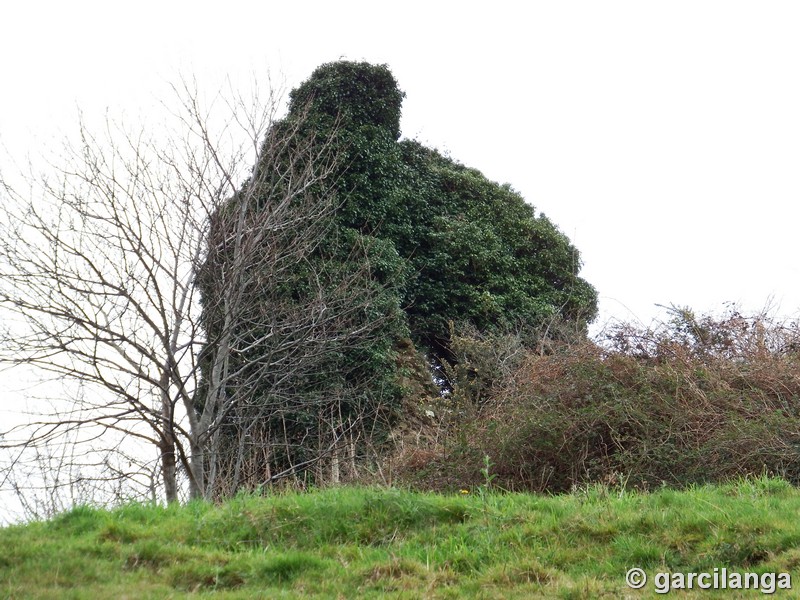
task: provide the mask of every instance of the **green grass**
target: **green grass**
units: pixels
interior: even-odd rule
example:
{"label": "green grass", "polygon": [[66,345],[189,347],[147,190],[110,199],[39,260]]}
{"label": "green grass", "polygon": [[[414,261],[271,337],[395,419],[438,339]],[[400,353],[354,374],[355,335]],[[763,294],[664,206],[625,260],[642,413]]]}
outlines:
{"label": "green grass", "polygon": [[[652,578],[657,571],[712,571],[716,567],[745,572],[790,572],[800,586],[800,491],[780,480],[764,478],[720,486],[697,487],[686,491],[663,490],[644,494],[598,487],[564,496],[489,493],[451,496],[372,488],[339,488],[264,497],[242,496],[218,506],[202,503],[167,507],[131,505],[108,511],[82,507],[48,521],[0,529],[0,598],[181,598],[189,596],[231,598],[587,598],[659,597],[650,583],[641,593],[626,588],[623,574],[634,565],[645,569]],[[698,591],[681,597],[738,597],[730,592]],[[793,592],[777,592],[776,596],[793,597]],[[739,597],[762,597],[757,591]]]}

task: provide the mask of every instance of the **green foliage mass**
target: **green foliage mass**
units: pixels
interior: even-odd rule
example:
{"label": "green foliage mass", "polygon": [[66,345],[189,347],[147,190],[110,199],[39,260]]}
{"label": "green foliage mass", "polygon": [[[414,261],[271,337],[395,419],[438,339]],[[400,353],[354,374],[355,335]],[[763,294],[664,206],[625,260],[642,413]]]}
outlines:
{"label": "green foliage mass", "polygon": [[[210,496],[228,496],[242,487],[261,485],[269,474],[285,472],[289,475],[301,475],[306,469],[293,470],[294,465],[320,466],[320,453],[340,439],[365,440],[365,430],[382,435],[402,392],[395,379],[396,341],[409,336],[399,301],[405,266],[390,243],[364,235],[353,229],[333,227],[330,215],[307,219],[301,210],[294,218],[296,226],[287,231],[274,233],[264,249],[265,260],[256,252],[256,270],[244,277],[244,306],[237,314],[232,334],[238,345],[225,367],[235,375],[226,381],[227,396],[240,398],[227,413],[218,435],[224,439],[221,450],[209,452],[218,481]],[[201,274],[206,329],[211,340],[221,339],[225,304],[216,297],[221,274],[235,259],[229,252],[210,258]],[[258,193],[253,196],[255,211],[269,210],[270,198]],[[199,407],[207,393],[204,385],[197,399]],[[210,364],[206,363],[204,383],[208,381]],[[321,243],[306,243],[317,235]]]}
{"label": "green foliage mass", "polygon": [[406,213],[388,234],[395,240],[417,274],[406,299],[412,328],[421,339],[431,342],[447,337],[448,321],[467,322],[482,331],[505,331],[523,324],[535,326],[554,316],[582,323],[593,318],[596,310],[596,291],[577,275],[580,267],[579,253],[545,216],[536,216],[534,208],[510,187],[491,182],[476,170],[468,168],[414,142],[403,142],[401,147],[409,182],[401,204]]}
{"label": "green foliage mass", "polygon": [[321,66],[293,93],[289,119],[309,109],[320,136],[335,135],[345,157],[338,187],[345,201],[337,216],[340,225],[392,243],[411,273],[401,299],[415,341],[434,354],[447,354],[448,322],[468,323],[483,331],[501,331],[524,326],[534,327],[556,316],[583,326],[596,315],[597,295],[593,287],[577,275],[581,265],[579,252],[548,218],[540,214],[508,185],[497,185],[478,172],[412,140],[398,140],[401,103],[404,96],[387,67],[363,63],[339,62]]}
{"label": "green foliage mass", "polygon": [[[358,439],[369,439],[390,424],[392,411],[401,405],[404,391],[399,381],[400,352],[409,336],[434,362],[443,363],[456,359],[449,346],[451,322],[494,332],[538,327],[552,319],[567,320],[580,328],[596,315],[596,290],[579,276],[580,254],[550,220],[541,215],[508,185],[498,185],[481,174],[413,141],[399,140],[401,107],[404,96],[387,66],[338,61],[320,66],[307,81],[293,91],[287,117],[272,127],[251,181],[260,181],[257,191],[244,186],[240,196],[253,199],[253,211],[269,211],[284,196],[284,167],[295,169],[316,154],[295,151],[317,145],[335,160],[335,172],[304,193],[336,198],[335,208],[322,226],[315,220],[306,231],[287,233],[286,249],[294,248],[292,240],[311,235],[319,243],[289,271],[256,273],[246,294],[255,301],[241,323],[269,323],[268,332],[264,326],[237,335],[249,349],[237,355],[242,385],[254,387],[248,405],[258,409],[231,417],[232,444],[243,424],[257,419],[267,429],[262,438],[282,441],[271,455],[274,472],[308,461],[309,439],[320,448],[332,431],[369,417]],[[319,296],[327,296],[325,311],[347,310],[347,298],[370,299],[359,320],[344,319],[337,330],[320,331],[313,339],[343,339],[375,322],[369,337],[332,346],[304,368],[291,352],[280,356],[281,348],[290,348],[292,307],[319,305]],[[215,275],[230,258],[223,256],[203,287],[207,329],[212,340],[223,318],[214,312],[219,303]],[[248,374],[248,360],[260,367],[260,356],[270,356],[279,365],[294,367],[290,377],[282,370],[260,380]],[[264,351],[263,345],[275,344],[276,351]],[[285,148],[275,140],[292,139]],[[286,153],[276,158],[274,147]],[[225,210],[234,211],[237,198]]]}
{"label": "green foliage mass", "polygon": [[373,128],[384,131],[396,140],[400,135],[401,104],[405,94],[398,89],[395,79],[386,67],[360,63],[342,61],[321,66],[315,70],[310,79],[291,92],[290,118],[295,117],[309,106],[319,126],[330,125],[335,122],[341,122],[347,130]]}

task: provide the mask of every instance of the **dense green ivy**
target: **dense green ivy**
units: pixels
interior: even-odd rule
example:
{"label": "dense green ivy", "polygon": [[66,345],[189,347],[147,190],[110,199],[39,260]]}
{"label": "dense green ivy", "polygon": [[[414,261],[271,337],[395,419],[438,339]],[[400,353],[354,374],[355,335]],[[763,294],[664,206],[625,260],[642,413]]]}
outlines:
{"label": "dense green ivy", "polygon": [[290,93],[290,107],[289,118],[295,118],[309,107],[319,124],[339,122],[348,130],[372,127],[385,131],[395,140],[399,139],[400,131],[401,105],[405,94],[398,89],[395,79],[385,66],[351,62],[340,62],[324,65],[315,70],[311,78]]}
{"label": "dense green ivy", "polygon": [[404,96],[387,67],[365,63],[337,62],[321,66],[291,96],[290,118],[309,109],[320,136],[335,134],[345,157],[339,188],[346,201],[337,218],[342,227],[356,228],[360,233],[390,241],[415,275],[406,283],[402,299],[415,340],[436,354],[446,347],[450,321],[469,322],[481,330],[501,330],[526,324],[534,327],[555,315],[580,324],[595,318],[597,301],[596,290],[578,275],[581,264],[579,252],[559,230],[509,186],[495,184],[480,173],[411,140],[398,141],[401,103]]}
{"label": "dense green ivy", "polygon": [[[303,462],[302,439],[320,439],[317,397],[351,395],[337,410],[379,416],[378,408],[399,404],[403,392],[396,384],[397,349],[408,336],[435,361],[451,359],[448,349],[451,322],[470,324],[481,331],[500,332],[527,326],[535,328],[556,316],[582,327],[596,315],[597,296],[594,288],[579,276],[580,253],[549,219],[540,214],[509,186],[496,184],[478,172],[412,140],[400,140],[400,121],[403,93],[386,65],[338,61],[317,68],[309,79],[292,92],[288,116],[272,128],[271,136],[296,127],[318,142],[331,145],[340,167],[332,180],[339,203],[315,256],[299,262],[293,274],[258,292],[266,311],[270,302],[280,306],[284,297],[302,304],[312,273],[332,288],[353,269],[361,268],[351,261],[368,261],[370,278],[352,279],[372,288],[373,303],[364,318],[382,321],[370,344],[342,345],[301,382],[293,382],[293,393],[309,402],[294,399],[291,410],[283,410],[270,435],[287,435],[293,439],[284,446],[300,448],[295,456],[286,456],[286,464]],[[267,380],[254,393],[254,404],[269,402],[276,391]],[[213,306],[214,286],[204,287],[205,305]],[[271,197],[259,195],[257,210],[269,210]],[[216,317],[209,310],[207,326],[213,330]],[[287,414],[292,425],[286,432]],[[258,164],[255,172],[269,168]]]}

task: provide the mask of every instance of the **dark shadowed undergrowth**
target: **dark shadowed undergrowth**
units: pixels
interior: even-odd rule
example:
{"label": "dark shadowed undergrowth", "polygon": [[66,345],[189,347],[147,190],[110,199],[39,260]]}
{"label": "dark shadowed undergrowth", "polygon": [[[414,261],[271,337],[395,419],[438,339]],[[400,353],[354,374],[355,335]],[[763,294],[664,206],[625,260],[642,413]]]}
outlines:
{"label": "dark shadowed undergrowth", "polygon": [[49,521],[0,529],[0,596],[12,598],[174,598],[198,595],[232,598],[446,598],[469,597],[492,598],[617,598],[631,592],[624,585],[625,570],[636,565],[649,572],[707,570],[717,567],[755,572],[794,571],[800,562],[800,493],[783,480],[763,477],[726,485],[691,487],[683,492],[666,488],[646,494],[611,486],[594,486],[559,496],[497,493],[486,485],[449,496],[378,488],[340,488],[262,497],[243,495],[221,505],[201,503],[169,507],[128,505],[109,512],[82,506]]}

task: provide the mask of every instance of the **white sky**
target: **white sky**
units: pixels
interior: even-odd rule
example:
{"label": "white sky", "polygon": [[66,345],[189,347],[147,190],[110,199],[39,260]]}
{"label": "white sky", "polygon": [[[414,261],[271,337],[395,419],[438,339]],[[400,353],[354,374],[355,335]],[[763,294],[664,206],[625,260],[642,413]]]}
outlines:
{"label": "white sky", "polygon": [[402,132],[441,149],[497,181],[509,183],[558,224],[583,253],[585,277],[599,289],[603,316],[647,321],[662,313],[655,303],[689,305],[701,313],[731,300],[757,311],[772,297],[783,315],[794,316],[800,307],[799,246],[800,142],[800,2],[683,1],[427,2],[384,3],[376,2],[33,2],[4,4],[0,26],[0,140],[13,153],[76,125],[76,106],[91,115],[109,109],[146,110],[179,72],[193,71],[202,80],[269,69],[294,87],[321,63],[343,58],[389,64],[406,95]]}

